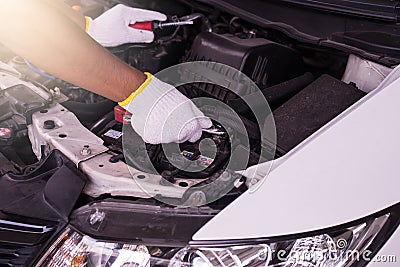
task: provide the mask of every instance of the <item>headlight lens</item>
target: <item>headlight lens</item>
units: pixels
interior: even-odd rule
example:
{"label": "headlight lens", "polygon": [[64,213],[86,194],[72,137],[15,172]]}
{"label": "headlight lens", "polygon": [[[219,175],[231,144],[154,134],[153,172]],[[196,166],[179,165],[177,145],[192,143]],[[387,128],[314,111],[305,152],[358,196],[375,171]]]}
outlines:
{"label": "headlight lens", "polygon": [[375,217],[371,217],[363,222],[329,232],[295,238],[281,238],[273,240],[245,241],[232,241],[230,244],[226,242],[194,243],[184,248],[153,247],[141,245],[133,245],[121,243],[102,242],[81,234],[71,229],[66,230],[42,258],[36,266],[41,266],[63,267],[67,266],[82,267],[129,267],[133,266],[138,267],[163,266],[174,267],[189,267],[238,266],[242,267],[265,266],[306,267],[338,267],[351,266],[356,263],[360,266],[360,262],[368,263],[376,252],[371,245],[377,240],[387,239],[390,235],[399,225],[399,217],[388,212]]}
{"label": "headlight lens", "polygon": [[150,255],[147,247],[140,245],[133,245],[108,242],[102,242],[81,234],[71,229],[67,229],[57,240],[45,258],[36,266],[44,266],[61,267],[72,266],[76,267],[107,266],[134,266],[141,267],[150,266],[149,263]]}
{"label": "headlight lens", "polygon": [[271,250],[268,245],[250,245],[248,246],[235,246],[224,248],[203,248],[195,250],[189,248],[185,248],[178,252],[170,262],[169,267],[175,267],[191,266],[200,267],[225,266],[268,266],[266,265],[270,260]]}
{"label": "headlight lens", "polygon": [[368,223],[363,223],[359,225],[331,233],[277,242],[269,242],[255,246],[231,246],[216,248],[205,246],[186,248],[178,252],[171,261],[170,267],[197,266],[201,267],[224,266],[274,266],[297,267],[338,267],[349,266],[355,262],[368,261],[372,253],[366,250],[388,220],[390,214],[386,214]]}

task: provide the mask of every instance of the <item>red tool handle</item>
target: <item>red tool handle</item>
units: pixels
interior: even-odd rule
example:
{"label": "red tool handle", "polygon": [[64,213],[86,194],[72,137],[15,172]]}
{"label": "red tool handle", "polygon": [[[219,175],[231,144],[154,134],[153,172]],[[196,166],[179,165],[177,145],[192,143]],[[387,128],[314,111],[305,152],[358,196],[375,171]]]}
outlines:
{"label": "red tool handle", "polygon": [[133,27],[132,28],[140,30],[153,31],[153,23],[152,21],[148,21],[146,22],[137,22],[133,24],[129,24],[129,27]]}

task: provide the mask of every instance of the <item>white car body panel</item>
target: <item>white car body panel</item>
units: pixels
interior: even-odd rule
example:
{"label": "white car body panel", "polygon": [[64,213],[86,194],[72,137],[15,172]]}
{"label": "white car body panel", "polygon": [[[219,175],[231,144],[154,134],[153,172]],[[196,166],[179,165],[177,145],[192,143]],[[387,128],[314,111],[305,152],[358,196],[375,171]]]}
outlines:
{"label": "white car body panel", "polygon": [[250,189],[210,221],[194,235],[193,240],[225,240],[269,237],[301,233],[335,226],[367,216],[399,202],[400,172],[398,156],[400,149],[400,83],[398,67],[388,77],[376,90],[361,100],[296,148],[291,153],[287,154],[271,172],[261,186],[252,193]]}

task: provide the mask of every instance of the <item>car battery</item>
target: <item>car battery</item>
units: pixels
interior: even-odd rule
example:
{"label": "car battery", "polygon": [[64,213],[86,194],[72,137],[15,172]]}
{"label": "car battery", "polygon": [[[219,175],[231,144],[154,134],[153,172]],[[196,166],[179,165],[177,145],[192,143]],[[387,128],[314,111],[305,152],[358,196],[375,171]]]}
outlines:
{"label": "car battery", "polygon": [[[364,96],[366,93],[329,75],[322,75],[307,87],[291,98],[272,113],[274,117],[276,128],[276,157],[282,156],[292,149],[345,110]],[[264,140],[263,144],[272,144],[274,140]],[[265,132],[269,126],[271,125],[264,125]]]}
{"label": "car battery", "polygon": [[123,125],[129,125],[131,118],[131,114],[122,107],[118,105],[114,107],[114,120],[107,124],[105,129],[99,134],[104,141],[106,146],[110,147],[113,150],[122,151],[122,143],[123,129]]}

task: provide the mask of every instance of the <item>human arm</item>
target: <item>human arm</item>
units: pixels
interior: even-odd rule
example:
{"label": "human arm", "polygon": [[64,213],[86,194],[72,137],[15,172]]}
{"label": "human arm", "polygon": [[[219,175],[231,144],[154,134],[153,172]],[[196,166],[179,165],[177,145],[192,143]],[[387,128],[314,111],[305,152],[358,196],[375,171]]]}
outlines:
{"label": "human arm", "polygon": [[80,13],[73,9],[69,6],[62,0],[41,0],[43,1],[50,6],[56,10],[61,13],[76,24],[77,25],[83,30],[85,29],[86,23],[85,17]]}
{"label": "human arm", "polygon": [[[69,11],[61,12],[59,6],[49,5],[46,0],[0,0],[0,39],[3,44],[38,67],[55,76],[115,101],[123,101],[122,105],[133,114],[132,126],[142,137],[146,142],[157,143],[183,142],[188,140],[193,142],[199,139],[203,128],[211,127],[211,121],[187,98],[175,88],[149,75],[147,77],[140,71],[123,62],[109,52],[87,34],[79,23],[69,17]],[[115,35],[110,29],[125,27],[131,22],[130,11],[125,6],[118,5],[108,13],[102,15],[93,22],[94,38],[108,44],[125,35],[121,34]],[[137,14],[137,19],[145,19],[154,13],[141,10],[133,10],[133,15]],[[138,40],[148,39],[149,35],[141,31],[132,31],[138,35],[133,37]],[[127,96],[132,96],[139,89],[140,93],[134,98]],[[125,40],[119,39],[118,43]]]}
{"label": "human arm", "polygon": [[1,42],[21,56],[26,58],[38,67],[58,77],[115,101],[121,101],[125,99],[144,82],[145,76],[142,72],[133,68],[121,61],[92,39],[75,23],[71,23],[71,19],[44,1],[38,0],[0,0],[0,16],[2,21],[0,28]]}

